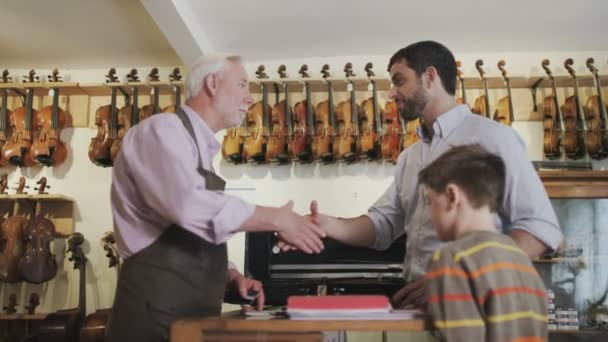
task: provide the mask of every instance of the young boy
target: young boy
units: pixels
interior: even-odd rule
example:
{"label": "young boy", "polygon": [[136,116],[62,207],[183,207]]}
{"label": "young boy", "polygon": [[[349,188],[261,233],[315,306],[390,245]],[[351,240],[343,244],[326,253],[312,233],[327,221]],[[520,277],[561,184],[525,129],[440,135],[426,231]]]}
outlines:
{"label": "young boy", "polygon": [[419,182],[424,188],[425,196],[430,205],[432,221],[440,240],[448,243],[433,253],[425,279],[428,296],[428,310],[436,327],[446,341],[538,342],[547,340],[547,302],[546,291],[542,282],[528,257],[514,242],[510,237],[497,231],[494,222],[494,216],[503,200],[505,184],[505,167],[501,158],[488,152],[479,145],[466,145],[452,148],[429,165],[419,173]]}

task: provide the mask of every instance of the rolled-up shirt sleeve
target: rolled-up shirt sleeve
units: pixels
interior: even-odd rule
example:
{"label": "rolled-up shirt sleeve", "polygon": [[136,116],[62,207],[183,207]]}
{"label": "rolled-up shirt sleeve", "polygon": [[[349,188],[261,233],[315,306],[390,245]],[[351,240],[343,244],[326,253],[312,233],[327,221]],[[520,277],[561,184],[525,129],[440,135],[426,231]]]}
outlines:
{"label": "rolled-up shirt sleeve", "polygon": [[[228,195],[221,191],[211,191],[206,189],[204,178],[197,171],[197,151],[181,122],[174,117],[168,117],[152,125],[147,125],[133,136],[128,150],[123,151],[130,178],[138,189],[144,204],[148,207],[141,210],[152,210],[168,224],[176,224],[212,243],[219,244],[227,241],[254,212],[255,206],[236,197]],[[204,152],[205,146],[199,146]]]}
{"label": "rolled-up shirt sleeve", "polygon": [[546,191],[538,174],[526,155],[525,144],[515,131],[511,131],[513,137],[505,137],[513,142],[497,146],[502,156],[506,167],[506,186],[503,207],[499,214],[507,221],[503,228],[506,234],[513,229],[520,229],[529,233],[554,250],[558,248],[563,238],[555,212],[550,202]]}
{"label": "rolled-up shirt sleeve", "polygon": [[389,186],[385,192],[369,209],[366,215],[373,224],[375,232],[375,240],[371,248],[379,250],[384,250],[390,247],[391,243],[398,238],[404,233],[404,216],[405,214],[398,195],[400,186],[399,182],[404,165],[406,161],[406,154],[402,153],[398,161],[393,182]]}

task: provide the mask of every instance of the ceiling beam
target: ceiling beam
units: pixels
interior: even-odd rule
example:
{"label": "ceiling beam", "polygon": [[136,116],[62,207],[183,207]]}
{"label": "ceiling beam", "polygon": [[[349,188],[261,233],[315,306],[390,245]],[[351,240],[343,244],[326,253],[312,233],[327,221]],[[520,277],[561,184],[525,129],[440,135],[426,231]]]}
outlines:
{"label": "ceiling beam", "polygon": [[214,51],[206,33],[196,18],[189,4],[188,0],[140,0],[144,7],[163,33],[179,57],[185,65],[190,65],[200,56]]}

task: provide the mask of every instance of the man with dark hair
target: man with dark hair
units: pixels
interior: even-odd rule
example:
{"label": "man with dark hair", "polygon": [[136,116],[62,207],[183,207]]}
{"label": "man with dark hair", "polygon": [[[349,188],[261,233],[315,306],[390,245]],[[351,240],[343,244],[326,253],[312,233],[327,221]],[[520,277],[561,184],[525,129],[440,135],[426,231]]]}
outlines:
{"label": "man with dark hair", "polygon": [[388,70],[396,63],[408,61],[408,67],[415,71],[418,76],[422,74],[428,67],[434,67],[441,78],[442,85],[448,94],[454,96],[456,88],[457,71],[455,59],[451,52],[443,45],[433,41],[422,41],[408,46],[396,52],[389,61]]}
{"label": "man with dark hair", "polygon": [[444,341],[547,341],[547,298],[546,289],[526,253],[519,248],[510,237],[497,232],[492,218],[502,202],[505,183],[505,165],[500,157],[488,152],[479,145],[464,145],[453,148],[442,155],[419,173],[419,180],[429,204],[433,224],[440,240],[448,243],[434,252],[425,278],[428,295],[428,311],[436,328],[440,331]]}
{"label": "man with dark hair", "polygon": [[[402,117],[406,120],[420,118],[423,123],[417,133],[421,139],[400,154],[393,182],[366,214],[355,218],[342,219],[319,213],[316,201],[311,202],[311,214],[330,237],[351,245],[385,249],[401,235],[406,234],[406,254],[404,260],[404,274],[406,285],[392,297],[394,305],[400,307],[411,305],[423,307],[426,302],[424,277],[431,254],[441,245],[432,224],[429,210],[423,191],[418,185],[418,173],[451,146],[478,143],[489,151],[502,157],[506,167],[506,180],[503,200],[494,217],[497,228],[515,240],[516,244],[531,257],[539,256],[547,250],[555,250],[561,242],[562,236],[555,213],[537,173],[527,157],[524,143],[513,129],[478,115],[473,115],[467,105],[457,105],[454,94],[456,67],[454,57],[447,48],[437,42],[423,41],[409,46],[397,52],[390,60],[389,68],[393,84],[388,97],[395,101]],[[283,245],[284,250],[290,246]]]}

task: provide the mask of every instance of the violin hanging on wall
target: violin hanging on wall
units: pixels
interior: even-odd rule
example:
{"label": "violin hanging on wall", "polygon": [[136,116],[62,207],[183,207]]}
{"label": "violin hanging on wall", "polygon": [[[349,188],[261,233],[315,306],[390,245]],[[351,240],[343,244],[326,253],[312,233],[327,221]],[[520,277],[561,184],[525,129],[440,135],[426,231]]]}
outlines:
{"label": "violin hanging on wall", "polygon": [[[181,106],[181,84],[173,84],[174,94],[174,104],[166,107],[163,110],[163,112],[170,113],[175,113],[176,109]],[[169,76],[170,82],[173,83],[182,81],[182,77],[180,71],[180,69],[176,67]]]}
{"label": "violin hanging on wall", "polygon": [[487,79],[485,76],[485,72],[482,67],[484,62],[481,59],[476,61],[475,66],[479,73],[482,81],[484,85],[484,95],[479,96],[475,101],[475,104],[472,110],[472,112],[480,115],[489,119],[490,115],[490,110],[489,95]]}
{"label": "violin hanging on wall", "polygon": [[[272,107],[271,118],[271,129],[267,144],[266,155],[267,160],[276,161],[280,164],[284,164],[289,162],[289,157],[287,147],[287,141],[291,134],[291,120],[292,116],[289,98],[288,83],[283,83],[284,93],[284,97],[283,101],[278,102]],[[277,71],[281,79],[287,78],[286,69],[285,65],[280,65]],[[276,85],[278,88],[279,84]]]}
{"label": "violin hanging on wall", "polygon": [[[315,115],[312,103],[311,86],[310,82],[304,80],[304,83],[306,96],[305,100],[297,102],[294,107],[293,124],[293,133],[289,143],[289,150],[293,159],[303,163],[307,163],[312,162],[313,158],[312,149],[312,144],[314,133],[314,117]],[[309,78],[308,70],[308,66],[304,64],[300,68],[299,73],[303,79]]]}
{"label": "violin hanging on wall", "polygon": [[359,134],[359,115],[360,109],[356,100],[356,91],[354,82],[349,79],[356,75],[352,72],[352,63],[346,63],[344,70],[347,80],[347,89],[351,92],[350,100],[343,101],[339,103],[336,109],[337,120],[339,127],[339,132],[336,138],[337,143],[334,143],[334,154],[337,160],[342,160],[351,163],[357,161],[359,158],[358,152],[361,150],[357,143]]}
{"label": "violin hanging on wall", "polygon": [[[18,264],[18,268],[22,279],[30,283],[39,284],[54,278],[57,271],[57,264],[55,258],[50,249],[50,244],[54,238],[55,234],[55,227],[53,223],[42,215],[40,211],[40,201],[37,201],[36,208],[33,217],[27,224],[24,229],[24,243],[25,251]],[[39,195],[44,194],[47,187],[47,182],[46,177],[42,177],[39,181],[37,190]]]}
{"label": "violin hanging on wall", "polygon": [[[244,162],[243,157],[244,143],[246,135],[246,131],[247,117],[245,116],[242,121],[241,125],[237,127],[232,127],[227,129],[223,141],[221,150],[223,159],[230,163],[239,164]],[[174,71],[174,77],[181,77],[179,74],[179,69],[175,68]]]}
{"label": "violin hanging on wall", "polygon": [[466,92],[464,79],[462,76],[462,71],[460,70],[461,66],[461,62],[460,61],[456,61],[457,71],[457,78],[460,85],[461,93],[461,97],[457,98],[456,101],[459,104],[466,104],[468,105],[466,97]]}
{"label": "violin hanging on wall", "polygon": [[601,84],[597,68],[593,64],[595,59],[591,58],[587,58],[586,64],[588,68],[594,76],[594,81],[596,88],[597,95],[590,96],[585,107],[585,111],[588,129],[586,142],[587,146],[587,150],[590,156],[595,159],[602,159],[608,156],[608,117],[606,104],[603,99]]}
{"label": "violin hanging on wall", "polygon": [[[22,280],[18,265],[24,253],[24,243],[23,245],[24,232],[27,222],[26,218],[20,214],[20,200],[15,200],[12,215],[2,222],[0,226],[0,281],[10,283],[14,283]],[[25,177],[20,177],[16,193],[19,194],[24,194],[27,187]]]}
{"label": "violin hanging on wall", "polygon": [[[118,110],[116,104],[117,90],[117,86],[111,86],[111,104],[99,107],[96,111],[95,118],[95,124],[97,127],[97,135],[91,141],[88,152],[90,160],[96,165],[104,167],[112,166],[113,162],[111,155],[111,146],[118,136],[118,131],[120,128],[118,122]],[[106,76],[108,84],[118,83],[118,79],[116,76],[116,70],[112,67]]]}
{"label": "violin hanging on wall", "polygon": [[[117,120],[119,129],[118,130],[116,139],[113,140],[110,152],[112,163],[116,160],[124,137],[127,131],[134,126],[140,121],[139,116],[140,110],[138,104],[139,90],[138,85],[133,85],[131,88],[131,94],[130,96],[123,93],[125,100],[125,104],[118,112],[118,116]],[[137,69],[132,69],[127,76],[127,81],[130,83],[138,83],[139,79]]]}
{"label": "violin hanging on wall", "polygon": [[329,70],[329,65],[325,64],[322,68],[321,73],[327,85],[328,99],[317,104],[315,108],[315,134],[313,138],[312,148],[313,158],[327,164],[334,161],[333,149],[333,145],[336,131],[334,130],[335,122],[335,112],[333,96],[333,82],[327,78],[331,76]]}
{"label": "violin hanging on wall", "polygon": [[[139,114],[139,120],[141,121],[151,116],[152,115],[160,113],[161,111],[159,104],[160,87],[157,85],[152,85],[153,97],[152,103],[144,106],[140,109]],[[148,76],[150,82],[159,82],[158,70],[155,66],[150,72]]]}
{"label": "violin hanging on wall", "polygon": [[543,121],[544,133],[543,137],[544,141],[543,146],[544,155],[549,159],[558,159],[561,155],[561,146],[564,129],[564,123],[557,95],[557,89],[556,82],[549,67],[550,61],[546,59],[542,61],[541,65],[551,81],[552,87],[552,95],[546,96],[543,103],[544,120]]}
{"label": "violin hanging on wall", "polygon": [[243,162],[242,154],[246,128],[245,129],[246,122],[245,117],[240,126],[236,127],[228,128],[224,137],[222,145],[222,153],[223,159],[227,161],[235,164],[239,164]]}
{"label": "violin hanging on wall", "polygon": [[582,101],[580,97],[579,90],[578,80],[574,70],[572,67],[573,63],[573,59],[569,58],[564,61],[564,66],[568,71],[574,81],[574,95],[567,98],[564,107],[564,114],[565,132],[563,144],[565,152],[568,158],[575,159],[579,159],[584,157],[586,153],[585,139],[587,131],[585,116],[582,106]]}
{"label": "violin hanging on wall", "polygon": [[372,88],[372,97],[363,101],[361,105],[363,113],[361,120],[361,133],[359,137],[359,145],[362,153],[370,160],[376,159],[380,156],[382,136],[382,123],[380,106],[378,102],[376,81],[371,77],[375,76],[374,72],[372,71],[373,65],[372,63],[366,63],[365,69]]}
{"label": "violin hanging on wall", "polygon": [[246,115],[246,122],[247,132],[243,146],[243,161],[253,161],[257,163],[262,163],[266,162],[266,154],[268,134],[268,127],[270,119],[270,113],[272,109],[268,103],[268,92],[267,88],[268,84],[262,81],[268,78],[263,65],[260,65],[256,73],[257,78],[261,80],[262,93],[263,99],[251,105]]}
{"label": "violin hanging on wall", "polygon": [[[56,166],[64,162],[67,157],[67,150],[60,138],[61,129],[65,128],[66,114],[59,106],[59,97],[60,93],[58,87],[50,87],[53,91],[53,101],[51,106],[45,106],[37,113],[34,126],[36,132],[34,142],[30,150],[33,159],[45,166]],[[48,75],[48,82],[57,84],[62,81],[58,70],[54,69],[52,75]]]}
{"label": "violin hanging on wall", "polygon": [[[5,166],[9,164],[9,160],[5,158],[4,153],[2,153],[3,148],[8,139],[11,137],[11,127],[9,124],[9,117],[11,116],[11,112],[8,108],[8,89],[4,88],[0,88],[1,101],[0,108],[0,166]],[[3,83],[11,83],[11,77],[9,77],[9,73],[6,69],[2,72],[1,81]]]}
{"label": "violin hanging on wall", "polygon": [[514,119],[514,111],[511,92],[510,81],[505,68],[504,69],[505,61],[501,59],[497,64],[497,66],[501,72],[502,76],[507,87],[508,95],[500,99],[498,103],[498,107],[494,113],[493,120],[497,121],[507,126],[511,126]]}
{"label": "violin hanging on wall", "polygon": [[[11,137],[8,142],[4,144],[2,152],[5,160],[8,160],[13,165],[21,167],[27,167],[34,166],[36,163],[30,152],[34,137],[33,122],[38,113],[33,107],[34,93],[34,88],[30,87],[26,89],[26,98],[25,107],[19,107],[12,112],[10,117]],[[38,83],[38,76],[35,76],[35,71],[31,70],[26,78],[27,83]]]}
{"label": "violin hanging on wall", "polygon": [[385,132],[382,138],[382,153],[383,159],[396,164],[399,155],[402,149],[403,142],[403,138],[402,136],[403,132],[397,106],[394,101],[388,101],[385,106],[384,117]]}

